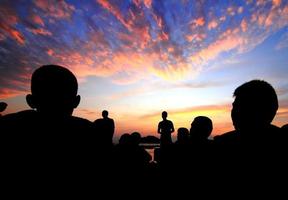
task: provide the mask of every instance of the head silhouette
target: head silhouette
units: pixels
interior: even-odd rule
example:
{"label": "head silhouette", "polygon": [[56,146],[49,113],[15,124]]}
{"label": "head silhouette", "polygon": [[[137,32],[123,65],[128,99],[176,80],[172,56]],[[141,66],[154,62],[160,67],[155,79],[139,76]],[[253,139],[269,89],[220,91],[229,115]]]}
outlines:
{"label": "head silhouette", "polygon": [[138,132],[133,132],[131,135],[131,139],[133,144],[137,145],[141,142],[141,138],[142,138],[140,133]]}
{"label": "head silhouette", "polygon": [[205,116],[196,116],[198,117],[194,118],[193,123],[192,121],[191,126],[190,133],[192,138],[203,139],[208,139],[209,135],[210,136],[213,129],[213,124],[210,118],[209,118]]}
{"label": "head silhouette", "polygon": [[177,130],[177,139],[178,143],[184,143],[188,142],[189,138],[189,130],[187,128],[181,127]]}
{"label": "head silhouette", "polygon": [[168,114],[165,110],[164,112],[163,110],[162,115],[163,120],[166,120],[168,115]]}
{"label": "head silhouette", "polygon": [[265,127],[271,123],[273,119],[276,114],[278,107],[278,101],[276,93],[273,87],[268,83],[262,80],[252,80],[240,86],[234,91],[234,95],[235,99],[233,103],[233,107],[231,113],[233,124],[236,130],[247,130],[260,129]]}
{"label": "head silhouette", "polygon": [[73,111],[73,109],[77,107],[80,101],[80,97],[81,96],[77,95],[78,85],[77,80],[73,73],[66,68],[61,66],[53,65],[45,65],[35,70],[32,76],[31,83],[31,94],[27,95],[26,98],[28,104],[31,108],[35,109],[40,113],[44,115],[56,117],[71,116]]}
{"label": "head silhouette", "polygon": [[109,114],[107,110],[103,110],[102,113],[102,117],[104,118],[108,118],[108,114]]}
{"label": "head silhouette", "polygon": [[0,102],[0,112],[2,112],[6,109],[7,105],[8,104],[4,102]]}

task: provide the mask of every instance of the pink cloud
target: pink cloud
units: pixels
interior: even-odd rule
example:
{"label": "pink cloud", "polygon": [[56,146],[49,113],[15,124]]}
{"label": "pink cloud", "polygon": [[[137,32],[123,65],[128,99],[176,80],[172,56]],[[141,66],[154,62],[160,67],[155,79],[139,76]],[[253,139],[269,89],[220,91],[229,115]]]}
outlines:
{"label": "pink cloud", "polygon": [[228,29],[226,32],[222,33],[218,39],[213,43],[211,43],[208,47],[201,50],[191,57],[191,61],[195,64],[200,64],[216,58],[220,53],[224,52],[229,51],[238,47],[244,43],[244,39],[240,37],[236,34],[239,30],[238,29],[232,30]]}
{"label": "pink cloud", "polygon": [[241,14],[243,11],[244,9],[241,5],[237,10],[238,14]]}
{"label": "pink cloud", "polygon": [[208,29],[210,30],[216,28],[218,26],[218,22],[214,19],[208,23]]}
{"label": "pink cloud", "polygon": [[[24,45],[25,43],[25,39],[22,33],[15,28],[14,27],[19,21],[19,19],[16,14],[14,10],[12,8],[5,6],[0,6],[0,28],[6,37],[9,37],[17,41],[20,45]],[[5,37],[1,37],[4,39],[5,39]]]}
{"label": "pink cloud", "polygon": [[272,0],[273,7],[279,7],[281,4],[282,0]]}
{"label": "pink cloud", "polygon": [[75,9],[75,7],[65,2],[65,0],[61,0],[56,2],[52,0],[36,0],[34,1],[36,6],[44,11],[48,16],[53,17],[59,19],[66,19],[70,18],[73,13]]}
{"label": "pink cloud", "polygon": [[0,99],[6,99],[14,97],[21,95],[27,94],[27,92],[25,91],[15,89],[9,88],[1,88],[0,91]]}
{"label": "pink cloud", "polygon": [[152,0],[144,0],[143,4],[144,2],[144,4],[147,8],[151,8],[152,4]]}
{"label": "pink cloud", "polygon": [[54,52],[52,49],[49,49],[46,51],[49,56],[53,56]]}
{"label": "pink cloud", "polygon": [[35,14],[34,13],[31,17],[32,22],[33,22],[39,25],[44,26],[44,22],[41,17]]}
{"label": "pink cloud", "polygon": [[240,26],[243,32],[246,32],[247,31],[247,27],[248,27],[247,23],[245,19],[244,18],[241,22]]}
{"label": "pink cloud", "polygon": [[34,34],[37,35],[41,35],[52,36],[52,33],[49,31],[45,29],[41,28],[35,28],[33,29],[29,28],[28,30]]}
{"label": "pink cloud", "polygon": [[127,23],[122,15],[120,11],[117,7],[105,0],[97,0],[98,3],[105,9],[114,15],[128,30],[131,30],[131,24]]}

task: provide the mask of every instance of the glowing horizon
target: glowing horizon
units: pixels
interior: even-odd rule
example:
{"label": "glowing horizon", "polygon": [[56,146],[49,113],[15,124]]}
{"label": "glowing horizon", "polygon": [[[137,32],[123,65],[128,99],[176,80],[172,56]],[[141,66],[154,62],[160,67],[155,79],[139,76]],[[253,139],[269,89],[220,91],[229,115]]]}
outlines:
{"label": "glowing horizon", "polygon": [[144,135],[156,133],[158,123],[161,119],[161,112],[167,110],[168,118],[173,121],[176,130],[180,127],[189,128],[194,117],[202,114],[211,118],[214,126],[213,136],[233,129],[230,114],[233,91],[240,85],[252,79],[264,79],[277,90],[280,106],[273,123],[279,126],[288,123],[288,0],[276,0],[266,1],[262,0],[224,1],[200,1],[178,0],[165,1],[147,0],[94,0],[81,2],[74,0],[32,0],[30,1],[0,1],[0,100],[8,103],[8,107],[4,114],[19,111],[28,108],[25,101],[25,95],[29,93],[30,78],[33,71],[39,66],[52,63],[68,67],[77,77],[79,82],[79,93],[82,99],[78,108],[74,111],[74,115],[86,118],[92,121],[101,117],[102,110],[107,109],[116,124],[116,136],[126,132],[138,131]]}

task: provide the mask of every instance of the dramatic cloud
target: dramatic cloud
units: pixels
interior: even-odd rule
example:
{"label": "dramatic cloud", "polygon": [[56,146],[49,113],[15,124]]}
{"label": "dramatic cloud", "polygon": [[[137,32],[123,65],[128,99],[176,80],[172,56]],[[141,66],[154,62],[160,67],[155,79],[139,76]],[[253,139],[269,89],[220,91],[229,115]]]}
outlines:
{"label": "dramatic cloud", "polygon": [[[131,84],[149,77],[154,77],[171,81],[179,80],[187,78],[195,78],[200,75],[210,63],[227,59],[232,56],[249,52],[276,32],[288,26],[288,6],[286,1],[257,1],[221,4],[221,2],[213,3],[202,1],[195,2],[191,1],[161,1],[143,0],[123,1],[101,0],[86,1],[80,4],[75,1],[36,0],[19,2],[5,1],[0,3],[0,51],[2,72],[6,74],[5,80],[0,76],[1,87],[13,89],[10,80],[16,80],[24,71],[21,66],[29,66],[30,73],[41,64],[54,63],[69,67],[77,76],[81,82],[92,76],[109,78],[115,84]],[[282,36],[275,49],[284,49],[287,45],[287,36]]]}

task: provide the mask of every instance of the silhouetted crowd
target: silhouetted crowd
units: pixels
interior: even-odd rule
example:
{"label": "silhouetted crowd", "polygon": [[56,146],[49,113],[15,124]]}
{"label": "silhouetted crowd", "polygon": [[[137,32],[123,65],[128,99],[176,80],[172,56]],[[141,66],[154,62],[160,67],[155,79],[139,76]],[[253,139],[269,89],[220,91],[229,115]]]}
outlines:
{"label": "silhouetted crowd", "polygon": [[[149,153],[140,145],[141,136],[138,132],[122,134],[118,144],[114,145],[112,141],[115,127],[113,119],[108,117],[108,111],[104,110],[102,114],[103,118],[94,122],[78,117],[72,116],[73,110],[78,106],[80,99],[77,80],[71,71],[63,67],[55,65],[47,65],[39,68],[33,73],[31,81],[31,94],[26,95],[26,102],[32,109],[1,116],[0,123],[2,154],[2,169],[10,181],[31,179],[37,182],[44,180],[71,181],[80,180],[84,177],[93,179],[100,176],[112,177],[116,179],[127,177],[134,179],[162,177],[167,177],[171,176],[201,178],[216,174],[220,176],[239,177],[242,172],[249,172],[257,176],[263,175],[258,169],[264,170],[264,176],[281,176],[286,170],[288,124],[281,128],[271,124],[278,109],[278,100],[274,88],[267,82],[260,80],[253,80],[245,83],[237,88],[234,92],[234,100],[231,115],[235,130],[215,137],[213,141],[209,139],[213,126],[212,120],[205,116],[197,116],[191,124],[190,132],[187,128],[178,128],[177,140],[174,144],[171,138],[174,128],[172,121],[167,120],[168,114],[165,110],[162,114],[163,121],[159,122],[158,129],[160,136],[160,148],[155,148],[153,162]],[[0,103],[1,113],[8,104]]]}

